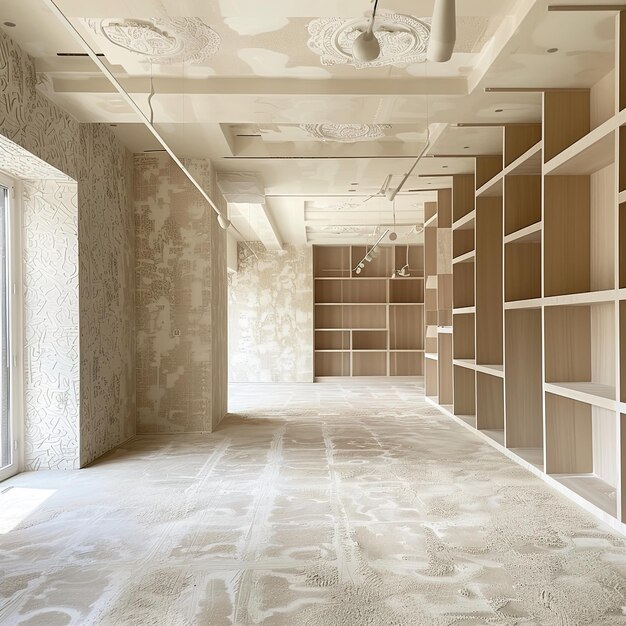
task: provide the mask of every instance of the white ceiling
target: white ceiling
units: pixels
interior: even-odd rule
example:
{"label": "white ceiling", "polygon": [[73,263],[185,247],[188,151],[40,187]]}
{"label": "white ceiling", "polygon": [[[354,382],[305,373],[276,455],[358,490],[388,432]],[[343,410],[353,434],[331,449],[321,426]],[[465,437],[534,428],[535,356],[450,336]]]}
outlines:
{"label": "white ceiling", "polygon": [[[179,157],[210,158],[219,171],[256,173],[264,183],[268,217],[282,242],[365,240],[373,226],[388,223],[393,207],[380,197],[360,206],[361,201],[378,190],[389,173],[396,185],[424,145],[429,127],[432,145],[405,187],[405,192],[450,186],[449,174],[473,171],[473,155],[501,152],[501,128],[455,127],[456,123],[496,123],[540,120],[541,95],[537,93],[484,93],[484,87],[593,86],[612,68],[614,53],[614,14],[607,12],[547,13],[548,0],[457,0],[458,42],[451,62],[442,64],[422,62],[358,69],[347,63],[326,65],[309,41],[320,17],[334,27],[346,20],[365,20],[372,5],[368,0],[319,0],[315,3],[290,0],[56,0],[56,4],[94,49],[105,54],[105,62],[144,113],[150,115],[148,103],[152,83],[155,94],[152,99],[155,126]],[[16,28],[2,27],[35,59],[42,91],[81,121],[113,124],[116,134],[132,151],[161,148],[111,84],[88,58],[58,57],[57,52],[84,52],[62,23],[48,10],[46,0],[2,0],[0,20],[16,22]],[[206,46],[193,62],[156,61],[113,44],[102,33],[102,27],[128,19],[161,19],[171,33],[178,18],[199,18],[180,40],[187,50],[197,43]],[[417,191],[398,196],[396,212],[409,230],[423,220],[423,202],[434,199],[433,191]],[[380,0],[379,11],[423,18],[427,24],[434,0]],[[338,125],[377,125],[372,137],[349,142],[316,137],[317,130],[350,134]],[[207,55],[209,36],[219,40],[218,50]]]}

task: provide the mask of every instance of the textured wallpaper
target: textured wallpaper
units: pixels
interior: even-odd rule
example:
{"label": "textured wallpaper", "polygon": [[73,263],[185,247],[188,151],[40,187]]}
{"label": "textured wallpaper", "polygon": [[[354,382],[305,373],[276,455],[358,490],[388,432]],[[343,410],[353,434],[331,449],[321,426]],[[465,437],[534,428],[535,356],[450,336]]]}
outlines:
{"label": "textured wallpaper", "polygon": [[79,216],[78,220],[81,366],[80,373],[80,461],[83,466],[135,434],[135,342],[134,223],[132,209],[132,157],[118,141],[107,126],[92,124],[80,124],[80,159],[78,193]]}
{"label": "textured wallpaper", "polygon": [[[106,126],[79,124],[36,91],[34,63],[4,33],[0,31],[0,133],[29,152],[78,182],[77,216],[78,248],[79,318],[72,320],[72,329],[80,338],[79,374],[70,385],[61,377],[50,376],[48,395],[65,422],[74,421],[75,429],[68,430],[61,449],[58,440],[59,415],[40,411],[38,428],[30,430],[31,440],[28,444],[29,468],[83,466],[134,434],[134,346],[133,342],[134,312],[134,262],[132,209],[128,190],[132,173],[130,157]],[[44,353],[50,346],[33,344],[39,336],[36,330],[27,329],[31,369],[39,346]],[[34,185],[30,191],[33,202],[42,203],[36,197],[45,198],[46,189]],[[64,397],[69,386],[74,387],[74,397]],[[37,415],[25,418],[35,424]],[[78,424],[72,411],[78,411]],[[55,453],[51,456],[50,447],[55,446]]]}
{"label": "textured wallpaper", "polygon": [[78,466],[79,366],[79,300],[78,241],[77,224],[78,212],[76,184],[51,181],[24,181],[23,185],[24,337],[25,466],[29,469],[72,469]]}
{"label": "textured wallpaper", "polygon": [[[167,154],[135,155],[134,200],[136,240],[137,407],[137,432],[145,433],[210,431],[224,415],[226,386],[218,367],[213,367],[214,351],[220,351],[213,339],[220,327],[212,325],[215,309],[225,289],[225,232],[218,227],[214,212]],[[205,189],[212,191],[214,180],[209,161],[193,160],[185,163]],[[225,327],[219,340],[224,343]]]}
{"label": "textured wallpaper", "polygon": [[313,303],[312,248],[305,246],[286,245],[284,251],[268,252],[260,242],[248,242],[249,248],[243,244],[238,245],[238,273],[229,275],[229,381],[234,382],[311,382],[313,378]]}

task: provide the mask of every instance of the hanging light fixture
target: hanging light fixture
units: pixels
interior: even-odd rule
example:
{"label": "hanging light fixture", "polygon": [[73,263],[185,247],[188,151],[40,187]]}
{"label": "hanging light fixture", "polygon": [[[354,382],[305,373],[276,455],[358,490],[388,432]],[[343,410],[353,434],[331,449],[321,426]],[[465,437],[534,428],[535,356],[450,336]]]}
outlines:
{"label": "hanging light fixture", "polygon": [[432,20],[430,37],[427,52],[427,60],[435,62],[446,62],[450,60],[456,43],[456,23],[455,0],[435,0]]}
{"label": "hanging light fixture", "polygon": [[363,63],[367,63],[375,60],[380,54],[380,45],[378,40],[373,31],[378,0],[375,0],[372,14],[367,29],[354,40],[352,48],[352,54],[355,59]]}
{"label": "hanging light fixture", "polygon": [[231,223],[231,222],[224,214],[220,213],[219,212],[217,219],[219,225],[222,229],[226,230],[230,227]]}

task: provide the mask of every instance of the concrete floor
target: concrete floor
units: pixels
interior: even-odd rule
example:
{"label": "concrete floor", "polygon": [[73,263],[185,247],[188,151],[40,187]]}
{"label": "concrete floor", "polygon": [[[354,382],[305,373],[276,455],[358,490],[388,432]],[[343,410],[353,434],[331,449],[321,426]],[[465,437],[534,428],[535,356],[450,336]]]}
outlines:
{"label": "concrete floor", "polygon": [[[626,624],[626,543],[532,475],[426,404],[418,384],[387,384],[239,385],[232,388],[231,414],[213,435],[141,436],[84,471],[25,473],[1,485],[0,506],[0,625],[210,625],[359,626],[524,624],[565,626]],[[21,521],[20,507],[28,504],[33,511]]]}

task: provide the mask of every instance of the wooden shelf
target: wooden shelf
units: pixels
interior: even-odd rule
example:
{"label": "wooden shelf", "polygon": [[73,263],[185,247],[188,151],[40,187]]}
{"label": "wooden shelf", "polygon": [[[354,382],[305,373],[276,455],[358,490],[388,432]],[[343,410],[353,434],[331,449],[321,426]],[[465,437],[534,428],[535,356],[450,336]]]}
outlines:
{"label": "wooden shelf", "polygon": [[518,243],[537,243],[541,242],[542,222],[537,222],[505,236],[504,241],[505,244]]}
{"label": "wooden shelf", "polygon": [[424,227],[436,227],[437,225],[437,214],[436,214],[427,219],[424,223]]}
{"label": "wooden shelf", "polygon": [[551,477],[557,481],[565,487],[603,511],[613,516],[617,516],[617,489],[593,474],[552,474]]}
{"label": "wooden shelf", "polygon": [[481,432],[495,441],[502,446],[504,446],[504,429],[480,429],[480,433]]}
{"label": "wooden shelf", "polygon": [[543,384],[546,392],[593,405],[610,410],[616,410],[617,406],[616,397],[616,388],[598,383],[586,382],[553,382]]}
{"label": "wooden shelf", "polygon": [[[512,452],[525,462],[530,464],[543,472],[544,467],[544,459],[543,457],[544,453],[543,448],[514,448],[508,448],[510,452]],[[508,431],[508,424],[507,429]]]}
{"label": "wooden shelf", "polygon": [[454,258],[453,261],[453,265],[455,264],[466,263],[474,262],[475,256],[475,251],[473,250]]}
{"label": "wooden shelf", "polygon": [[615,140],[616,118],[611,118],[587,134],[544,164],[543,174],[547,176],[560,175],[588,175],[602,169],[615,161]]}
{"label": "wooden shelf", "polygon": [[425,351],[422,349],[390,349],[389,352],[392,353],[422,353]]}
{"label": "wooden shelf", "polygon": [[335,307],[348,306],[352,307],[357,306],[373,307],[374,306],[386,306],[388,302],[366,302],[368,303],[360,302],[316,302],[314,306],[331,306]]}
{"label": "wooden shelf", "polygon": [[475,213],[475,209],[474,209],[453,223],[452,229],[454,230],[474,229]]}
{"label": "wooden shelf", "polygon": [[455,413],[455,417],[465,423],[471,427],[475,429],[476,427],[476,418],[475,414],[466,414],[468,415]]}
{"label": "wooden shelf", "polygon": [[504,172],[502,171],[493,178],[487,182],[476,191],[476,197],[497,197],[503,195],[503,190]]}
{"label": "wooden shelf", "polygon": [[453,359],[453,365],[469,369],[475,371],[476,366],[475,359]]}
{"label": "wooden shelf", "polygon": [[453,330],[451,326],[438,326],[437,329],[438,334],[452,334]]}
{"label": "wooden shelf", "polygon": [[533,298],[531,299],[522,300],[507,302],[504,303],[504,310],[529,309],[539,309],[543,306],[544,300],[543,298]]}
{"label": "wooden shelf", "polygon": [[438,359],[438,354],[436,353],[425,353],[425,355],[424,355],[426,359],[437,361]]}
{"label": "wooden shelf", "polygon": [[504,369],[503,365],[495,364],[475,364],[475,371],[483,373],[492,376],[500,378],[504,378]]}
{"label": "wooden shelf", "polygon": [[348,353],[351,351],[348,349],[315,349],[316,354],[317,353],[339,353],[344,352]]}
{"label": "wooden shelf", "polygon": [[476,192],[476,196],[488,197],[503,196],[504,182],[505,176],[525,176],[541,174],[541,167],[542,142],[538,142],[495,176],[479,188]]}
{"label": "wooden shelf", "polygon": [[339,332],[358,331],[379,331],[386,329],[383,327],[373,327],[367,328],[363,327],[340,327],[342,328],[334,327],[321,327],[319,328],[315,328],[315,331],[335,331]]}
{"label": "wooden shelf", "polygon": [[503,172],[505,176],[528,176],[541,174],[542,170],[542,156],[543,142],[539,141],[530,148],[505,168]]}
{"label": "wooden shelf", "polygon": [[557,296],[552,296],[541,299],[544,306],[586,305],[613,302],[617,294],[616,289],[591,292],[587,292],[561,295]]}
{"label": "wooden shelf", "polygon": [[476,310],[476,306],[473,306],[469,307],[462,307],[453,309],[453,315],[460,315],[475,314]]}

